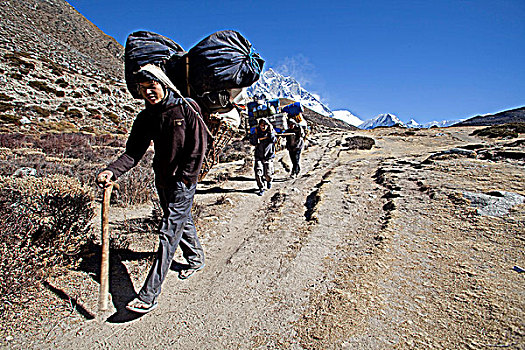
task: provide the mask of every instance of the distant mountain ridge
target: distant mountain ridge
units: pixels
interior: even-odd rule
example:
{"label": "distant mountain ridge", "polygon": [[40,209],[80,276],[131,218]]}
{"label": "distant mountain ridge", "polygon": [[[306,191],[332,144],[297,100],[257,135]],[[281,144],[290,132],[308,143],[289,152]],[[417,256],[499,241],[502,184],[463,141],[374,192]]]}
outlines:
{"label": "distant mountain ridge", "polygon": [[389,113],[381,114],[374,118],[367,120],[357,127],[361,129],[372,129],[378,127],[384,127],[397,126],[409,128],[429,128],[434,126],[439,127],[447,127],[455,124],[459,121],[455,120],[451,121],[447,120],[439,121],[433,121],[423,124],[419,123],[413,119],[406,123],[402,122],[398,117]]}
{"label": "distant mountain ridge", "polygon": [[519,122],[525,122],[525,106],[492,114],[485,115],[481,116],[476,116],[462,121],[458,123],[454,124],[454,126],[487,126],[491,125],[508,123]]}
{"label": "distant mountain ridge", "polygon": [[250,97],[263,95],[267,99],[278,98],[301,102],[303,106],[326,117],[329,117],[340,120],[351,126],[357,127],[361,129],[371,129],[377,127],[381,127],[398,126],[412,128],[428,128],[433,126],[444,127],[451,126],[459,121],[455,120],[434,121],[422,124],[412,119],[407,123],[402,122],[398,117],[390,113],[381,114],[373,118],[364,121],[347,110],[342,110],[332,111],[328,106],[321,102],[319,98],[302,87],[299,82],[292,77],[284,76],[273,69],[269,67],[261,76],[257,82],[247,89],[247,93]]}

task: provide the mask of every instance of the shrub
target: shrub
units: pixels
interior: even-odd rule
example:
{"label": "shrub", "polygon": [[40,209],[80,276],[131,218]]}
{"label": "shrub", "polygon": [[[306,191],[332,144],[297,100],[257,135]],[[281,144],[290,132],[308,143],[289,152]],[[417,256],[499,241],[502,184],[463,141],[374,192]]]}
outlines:
{"label": "shrub", "polygon": [[96,129],[92,126],[84,126],[80,128],[80,131],[83,132],[91,133],[95,134],[96,133]]}
{"label": "shrub", "polygon": [[12,73],[8,75],[10,76],[10,77],[16,80],[23,80],[23,75],[19,73],[15,72]]}
{"label": "shrub", "polygon": [[46,92],[51,93],[55,92],[54,91],[51,87],[47,86],[48,85],[44,82],[38,81],[31,81],[30,80],[29,85],[35,89]]}
{"label": "shrub", "polygon": [[66,133],[56,134],[53,133],[42,135],[35,146],[41,148],[44,153],[52,155],[59,155],[63,157],[90,160],[94,158],[93,150],[91,146],[93,136],[80,133]]}
{"label": "shrub", "polygon": [[51,113],[52,112],[39,106],[33,106],[32,105],[31,110],[37,113],[40,117],[47,118]]}
{"label": "shrub", "polygon": [[66,111],[67,111],[68,107],[69,107],[68,103],[64,102],[60,104],[57,108],[57,112],[62,112],[62,113]]}
{"label": "shrub", "polygon": [[132,107],[128,105],[124,105],[122,108],[126,111],[132,113],[136,112],[134,111],[136,110]]}
{"label": "shrub", "polygon": [[27,58],[31,58],[31,54],[27,52],[19,51],[15,51],[11,53],[6,53],[4,56],[5,59],[18,58],[22,57]]}
{"label": "shrub", "polygon": [[20,73],[24,75],[28,75],[33,68],[34,70],[34,65],[32,64],[28,65],[23,65],[18,68]]}
{"label": "shrub", "polygon": [[110,89],[104,86],[101,86],[99,89],[102,94],[112,95],[111,94],[111,93]]}
{"label": "shrub", "polygon": [[16,115],[0,114],[0,122],[5,123],[19,124],[21,117]]}
{"label": "shrub", "polygon": [[56,95],[58,97],[62,97],[66,96],[64,91],[59,91],[53,88],[48,86],[45,82],[39,81],[29,81],[29,85],[35,89],[38,90],[52,94]]}
{"label": "shrub", "polygon": [[370,150],[375,144],[375,142],[373,138],[362,136],[350,136],[352,137],[347,137],[343,146],[348,147],[349,150],[359,149],[360,150]]}
{"label": "shrub", "polygon": [[61,132],[77,132],[78,128],[72,123],[64,120],[53,123],[49,123],[46,125],[48,129],[49,130]]}
{"label": "shrub", "polygon": [[116,133],[120,135],[124,135],[128,134],[128,129],[122,126],[118,126],[115,131]]}
{"label": "shrub", "polygon": [[91,115],[96,115],[100,114],[100,112],[97,108],[87,107],[86,109],[90,114]]}
{"label": "shrub", "polygon": [[77,91],[72,91],[70,94],[71,97],[76,98],[82,98],[83,96],[81,92]]}
{"label": "shrub", "polygon": [[112,112],[105,112],[104,115],[108,117],[111,121],[117,125],[119,125],[121,121],[119,116]]}
{"label": "shrub", "polygon": [[3,101],[10,101],[14,100],[14,98],[4,93],[0,93],[0,100]]}
{"label": "shrub", "polygon": [[46,66],[51,69],[52,73],[58,76],[59,76],[63,75],[63,70],[64,68],[58,64],[45,57],[41,59],[41,60],[46,63]]}
{"label": "shrub", "polygon": [[95,138],[96,142],[96,144],[101,146],[120,147],[125,147],[126,143],[126,141],[122,138],[109,134],[102,134],[104,135],[100,135]]}
{"label": "shrub", "polygon": [[62,88],[65,88],[69,86],[69,83],[63,78],[59,78],[54,82],[57,84]]}
{"label": "shrub", "polygon": [[0,101],[0,112],[4,112],[10,110],[11,110],[15,107],[9,103],[8,103]]}
{"label": "shrub", "polygon": [[34,138],[29,135],[18,133],[9,133],[7,134],[0,134],[0,147],[11,148],[20,148],[29,146],[32,147],[34,142]]}
{"label": "shrub", "polygon": [[51,71],[54,75],[58,76],[62,76],[63,75],[63,71],[60,69],[53,68]]}
{"label": "shrub", "polygon": [[83,113],[79,109],[73,108],[69,109],[64,113],[65,116],[75,118],[81,118],[83,117]]}
{"label": "shrub", "polygon": [[10,305],[21,305],[21,300],[27,290],[47,277],[53,267],[62,266],[71,268],[77,266],[80,261],[80,254],[88,242],[90,223],[94,213],[92,205],[94,196],[89,188],[81,185],[76,179],[60,175],[41,178],[29,177],[19,178],[0,176],[0,268],[3,272],[0,276],[0,315],[4,315]]}
{"label": "shrub", "polygon": [[138,165],[119,179],[120,188],[119,195],[120,200],[123,204],[130,205],[144,204],[150,202],[155,194],[154,183],[154,175],[151,166],[151,160],[153,153],[148,152],[144,158],[140,161]]}
{"label": "shrub", "polygon": [[23,71],[27,71],[35,69],[35,65],[32,63],[28,62],[21,58],[22,57],[28,57],[23,54],[19,53],[7,53],[4,57],[8,62],[11,66],[13,66],[17,67]]}

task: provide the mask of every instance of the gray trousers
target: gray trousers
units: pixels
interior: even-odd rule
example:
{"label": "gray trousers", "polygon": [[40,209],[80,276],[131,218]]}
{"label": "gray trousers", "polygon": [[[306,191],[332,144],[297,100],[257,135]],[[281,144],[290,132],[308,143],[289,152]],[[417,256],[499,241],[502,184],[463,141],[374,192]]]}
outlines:
{"label": "gray trousers", "polygon": [[264,181],[271,183],[273,179],[274,168],[273,165],[273,159],[267,160],[268,161],[260,160],[255,159],[254,169],[257,185],[260,189],[264,189],[265,187]]}
{"label": "gray trousers", "polygon": [[176,188],[164,189],[157,188],[161,205],[163,212],[163,217],[159,229],[159,245],[157,255],[150,270],[147,278],[139,294],[139,299],[147,303],[150,303],[157,299],[161,292],[161,287],[170,268],[175,253],[178,246],[180,246],[184,257],[190,266],[199,266],[204,264],[204,253],[199,241],[191,213],[192,204],[196,188],[194,183],[189,189],[183,182],[177,182]]}

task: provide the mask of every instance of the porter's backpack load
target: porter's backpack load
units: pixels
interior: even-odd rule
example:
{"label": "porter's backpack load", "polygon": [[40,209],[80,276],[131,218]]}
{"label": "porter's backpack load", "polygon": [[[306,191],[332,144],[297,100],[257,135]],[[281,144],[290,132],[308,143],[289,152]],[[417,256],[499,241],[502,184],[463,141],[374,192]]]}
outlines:
{"label": "porter's backpack load", "polygon": [[241,122],[241,117],[239,112],[237,109],[233,108],[232,110],[226,113],[218,113],[214,115],[215,117],[228,124],[229,126],[233,127],[238,128]]}
{"label": "porter's backpack load", "polygon": [[276,98],[267,101],[268,106],[275,112],[273,112],[274,114],[277,113],[279,110],[280,102],[278,98]]}
{"label": "porter's backpack load", "polygon": [[[258,80],[263,69],[264,61],[254,50],[250,42],[239,33],[232,30],[224,30],[212,34],[202,40],[187,52],[186,56],[189,64],[188,81],[190,88],[196,95],[200,96],[208,92],[214,91],[225,90],[242,87],[248,87]],[[179,75],[181,70],[184,70],[185,60],[178,60],[175,67]]]}
{"label": "porter's backpack load", "polygon": [[125,49],[125,77],[128,89],[134,98],[141,98],[137,85],[133,78],[133,74],[139,71],[141,67],[147,64],[153,64],[165,71],[165,66],[170,59],[175,60],[181,57],[186,53],[183,48],[172,40],[159,34],[146,31],[138,31],[130,34],[127,39]]}
{"label": "porter's backpack load", "polygon": [[268,119],[274,128],[277,133],[283,133],[288,127],[287,119],[284,114],[280,113],[279,114],[275,114],[268,117]]}
{"label": "porter's backpack load", "polygon": [[294,102],[294,103],[287,105],[282,108],[282,111],[288,113],[288,115],[293,116],[299,115],[299,114],[303,112],[303,107],[302,107],[300,102]]}
{"label": "porter's backpack load", "polygon": [[229,112],[233,107],[231,102],[237,89],[250,86],[259,79],[265,61],[255,52],[250,42],[239,33],[232,30],[223,30],[210,35],[202,40],[187,52],[179,45],[172,40],[159,34],[146,31],[134,32],[128,36],[125,49],[125,75],[128,88],[134,98],[140,98],[137,85],[133,80],[133,73],[137,72],[141,67],[149,63],[160,67],[184,97],[190,97],[196,100],[205,114]]}
{"label": "porter's backpack load", "polygon": [[254,101],[247,103],[248,116],[253,117],[256,115],[254,113],[257,106],[258,106],[258,102]]}

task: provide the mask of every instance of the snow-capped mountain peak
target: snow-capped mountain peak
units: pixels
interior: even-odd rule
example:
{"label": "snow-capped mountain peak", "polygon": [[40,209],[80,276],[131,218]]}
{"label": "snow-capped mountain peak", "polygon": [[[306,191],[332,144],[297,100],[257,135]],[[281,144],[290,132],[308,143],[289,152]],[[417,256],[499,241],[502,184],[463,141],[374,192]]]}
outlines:
{"label": "snow-capped mountain peak", "polygon": [[372,129],[376,127],[380,127],[397,126],[413,128],[427,128],[435,125],[442,127],[449,126],[458,121],[451,121],[433,122],[422,124],[412,119],[407,123],[402,122],[398,117],[390,113],[380,114],[374,118],[363,121],[348,110],[331,111],[329,107],[322,102],[319,96],[304,89],[296,79],[292,77],[282,75],[273,69],[270,68],[261,74],[260,79],[251,86],[246,89],[246,94],[250,97],[264,95],[265,99],[286,98],[301,103],[301,105],[322,115],[339,119],[351,125],[357,126],[361,129]]}
{"label": "snow-capped mountain peak", "polygon": [[350,111],[346,110],[335,110],[337,111],[333,111],[334,116],[333,117],[337,119],[341,120],[349,124],[357,127],[363,123],[363,121],[358,117],[352,114]]}
{"label": "snow-capped mountain peak", "polygon": [[421,124],[420,124],[416,121],[414,119],[410,119],[406,124],[407,127],[410,128],[420,128],[421,126]]}
{"label": "snow-capped mountain peak", "polygon": [[371,119],[367,120],[360,125],[359,126],[360,129],[371,129],[382,126],[399,126],[406,127],[406,124],[401,121],[398,117],[389,113],[381,114]]}
{"label": "snow-capped mountain peak", "polygon": [[429,128],[434,126],[439,127],[447,127],[452,125],[460,121],[461,120],[453,120],[433,121],[421,124],[416,121],[412,119],[405,125],[409,128]]}
{"label": "snow-capped mountain peak", "polygon": [[248,96],[252,97],[256,95],[264,95],[267,99],[280,98],[287,98],[299,102],[304,106],[322,115],[332,117],[333,113],[329,108],[320,101],[318,97],[301,87],[300,83],[296,81],[293,77],[287,77],[282,75],[270,68],[262,74],[259,80],[247,89]]}

